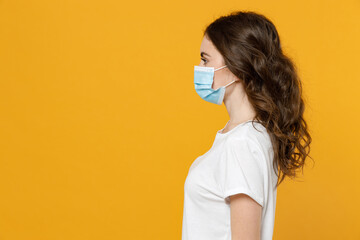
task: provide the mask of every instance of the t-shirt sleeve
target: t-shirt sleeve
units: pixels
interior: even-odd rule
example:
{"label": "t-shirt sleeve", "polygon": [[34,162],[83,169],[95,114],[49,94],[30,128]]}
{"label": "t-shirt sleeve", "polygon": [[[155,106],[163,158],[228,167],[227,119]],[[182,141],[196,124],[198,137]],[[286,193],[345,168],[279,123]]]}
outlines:
{"label": "t-shirt sleeve", "polygon": [[264,205],[265,174],[264,169],[266,169],[264,158],[259,145],[253,140],[245,138],[229,138],[224,144],[224,150],[221,156],[219,169],[220,171],[220,187],[222,188],[223,198],[229,201],[229,196],[241,193],[246,194],[262,206]]}

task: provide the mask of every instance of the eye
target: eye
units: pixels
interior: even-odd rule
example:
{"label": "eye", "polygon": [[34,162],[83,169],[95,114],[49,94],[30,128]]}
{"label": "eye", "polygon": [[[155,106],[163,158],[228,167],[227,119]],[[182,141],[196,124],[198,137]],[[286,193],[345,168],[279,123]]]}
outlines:
{"label": "eye", "polygon": [[206,59],[202,58],[201,57],[202,62],[203,60],[205,64],[207,61]]}

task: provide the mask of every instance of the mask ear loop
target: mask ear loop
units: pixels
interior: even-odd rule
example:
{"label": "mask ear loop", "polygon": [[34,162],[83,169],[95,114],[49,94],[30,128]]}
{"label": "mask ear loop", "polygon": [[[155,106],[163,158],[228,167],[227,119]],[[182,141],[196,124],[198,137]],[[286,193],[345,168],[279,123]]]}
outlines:
{"label": "mask ear loop", "polygon": [[219,70],[228,66],[225,65],[221,67],[218,67],[220,68],[213,70],[215,71]]}
{"label": "mask ear loop", "polygon": [[237,81],[235,80],[226,85],[223,87],[225,88],[235,82]]}

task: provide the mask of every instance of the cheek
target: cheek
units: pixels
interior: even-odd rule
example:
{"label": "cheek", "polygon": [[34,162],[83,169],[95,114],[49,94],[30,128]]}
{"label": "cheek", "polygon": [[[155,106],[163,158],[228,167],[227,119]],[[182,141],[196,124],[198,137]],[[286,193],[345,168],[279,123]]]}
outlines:
{"label": "cheek", "polygon": [[219,81],[218,76],[219,75],[214,75],[212,86],[213,89],[217,89],[219,85],[218,79]]}
{"label": "cheek", "polygon": [[224,86],[225,84],[224,75],[219,73],[215,73],[217,74],[214,74],[214,78],[212,86],[212,88],[216,90],[217,89],[221,86]]}

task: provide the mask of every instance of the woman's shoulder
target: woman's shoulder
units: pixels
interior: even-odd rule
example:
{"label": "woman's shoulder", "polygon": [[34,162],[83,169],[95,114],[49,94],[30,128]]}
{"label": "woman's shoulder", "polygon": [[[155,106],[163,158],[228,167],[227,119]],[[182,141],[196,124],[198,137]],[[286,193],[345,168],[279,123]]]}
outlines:
{"label": "woman's shoulder", "polygon": [[260,122],[255,121],[251,121],[244,124],[239,128],[236,128],[234,132],[228,137],[227,142],[241,141],[243,140],[248,141],[252,144],[261,145],[259,146],[266,147],[270,147],[271,145],[271,139],[265,126]]}

